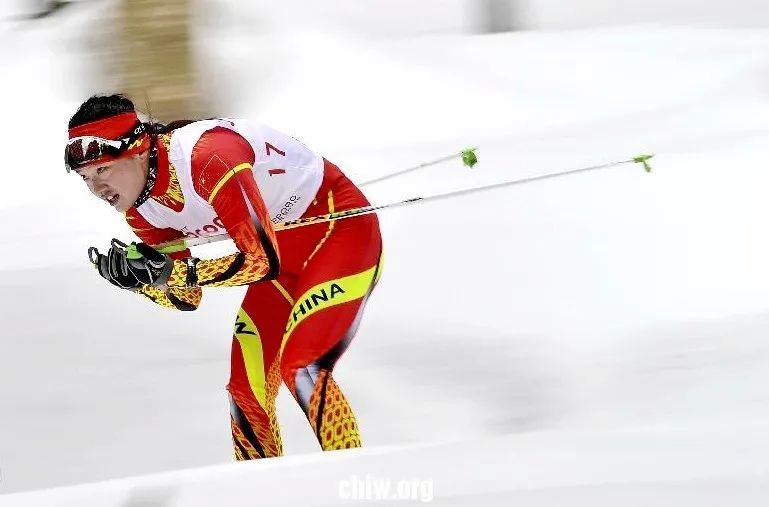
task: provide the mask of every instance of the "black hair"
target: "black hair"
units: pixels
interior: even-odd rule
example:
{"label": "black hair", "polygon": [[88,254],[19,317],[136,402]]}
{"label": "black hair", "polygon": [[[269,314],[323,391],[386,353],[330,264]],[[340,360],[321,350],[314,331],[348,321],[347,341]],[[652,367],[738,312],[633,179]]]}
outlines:
{"label": "black hair", "polygon": [[[112,95],[94,95],[82,103],[69,122],[68,128],[72,128],[109,117],[123,113],[136,111],[134,103],[128,98],[121,94],[116,94]],[[147,123],[148,129],[152,134],[164,134],[194,122],[196,120],[177,120],[165,125],[158,123]]]}
{"label": "black hair", "polygon": [[133,102],[125,96],[118,94],[113,95],[96,95],[89,98],[84,102],[80,106],[69,121],[68,128],[72,128],[123,113],[135,111],[135,107]]}

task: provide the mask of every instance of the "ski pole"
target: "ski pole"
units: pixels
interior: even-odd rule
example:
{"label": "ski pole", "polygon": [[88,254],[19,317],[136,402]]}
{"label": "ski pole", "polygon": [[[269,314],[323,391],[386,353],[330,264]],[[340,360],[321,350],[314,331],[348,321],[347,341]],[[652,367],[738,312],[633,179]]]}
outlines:
{"label": "ski pole", "polygon": [[[470,168],[474,167],[478,161],[476,153],[478,146],[474,146],[452,154],[440,157],[436,159],[424,162],[408,168],[400,170],[356,184],[358,187],[362,187],[390,179],[427,167],[439,164],[460,157],[464,165]],[[184,240],[175,240],[158,245],[155,247],[165,253],[171,253],[184,250],[189,246],[194,246],[229,239],[229,234],[223,234],[207,237],[207,241],[203,238],[196,238],[189,240],[184,244],[180,243]],[[274,230],[281,230],[282,224],[274,224]],[[255,224],[259,223],[255,218],[252,212],[251,217]],[[243,192],[242,184],[241,186],[241,192]],[[249,212],[253,211],[249,207]]]}
{"label": "ski pole", "polygon": [[[621,165],[633,163],[642,164],[646,172],[651,172],[651,167],[648,162],[654,155],[640,155],[630,159],[592,166],[552,173],[477,187],[465,189],[423,197],[416,197],[381,205],[373,205],[304,218],[273,225],[275,231],[287,230],[319,223],[365,215],[386,209],[392,209],[418,203],[443,200],[485,191],[526,184],[571,175],[610,168]],[[230,239],[229,235],[225,234],[211,236],[176,240],[156,245],[155,248],[162,253],[171,253],[185,250],[187,248],[220,241]]]}
{"label": "ski pole", "polygon": [[362,182],[357,186],[361,187],[380,182],[393,178],[427,167],[439,164],[456,158],[461,157],[464,165],[472,168],[477,162],[477,157],[475,151],[479,148],[476,146],[458,152],[429,161],[404,169],[400,170]]}

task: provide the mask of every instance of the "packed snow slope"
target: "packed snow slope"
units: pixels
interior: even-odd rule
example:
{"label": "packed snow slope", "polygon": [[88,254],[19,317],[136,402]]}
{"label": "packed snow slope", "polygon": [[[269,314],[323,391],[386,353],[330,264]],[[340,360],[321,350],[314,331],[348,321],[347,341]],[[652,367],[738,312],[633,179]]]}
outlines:
{"label": "packed snow slope", "polygon": [[[491,481],[506,480],[524,469],[537,452],[517,450],[529,433],[544,434],[549,449],[583,431],[590,435],[570,458],[580,467],[611,471],[596,457],[608,439],[620,450],[642,441],[650,466],[672,460],[676,439],[695,434],[678,466],[694,468],[681,493],[719,489],[718,476],[739,482],[766,473],[766,453],[741,452],[751,441],[763,442],[769,417],[769,310],[769,256],[766,148],[769,132],[769,33],[761,30],[639,26],[580,31],[373,41],[320,31],[321,25],[299,15],[278,17],[258,32],[253,14],[231,5],[201,23],[199,46],[204,78],[223,115],[250,116],[293,134],[338,164],[357,181],[479,143],[482,163],[471,171],[452,163],[365,190],[373,202],[382,202],[656,153],[654,174],[629,166],[381,214],[387,257],[384,273],[355,342],[338,366],[337,376],[356,410],[367,446],[451,441],[449,455],[410,453],[427,474],[459,484],[450,469],[479,445],[477,458],[510,465],[487,468]],[[104,283],[86,262],[86,247],[130,236],[120,217],[88,194],[83,184],[62,169],[61,148],[67,119],[83,97],[111,86],[93,55],[110,34],[84,30],[92,17],[107,14],[107,1],[96,8],[74,6],[60,19],[0,32],[4,82],[0,103],[5,182],[0,189],[0,316],[0,492],[4,493],[228,462],[231,458],[226,395],[231,328],[243,289],[209,289],[197,313],[166,312]],[[314,441],[302,414],[284,390],[278,404],[287,454],[316,453]],[[524,475],[520,488],[545,488],[540,505],[552,505],[571,481],[540,483]],[[611,497],[597,473],[585,485]],[[633,470],[627,480],[662,481]],[[662,433],[667,426],[681,429],[669,442]],[[756,478],[753,499],[768,498]],[[705,461],[720,472],[695,466]],[[196,252],[213,256],[219,247]]]}
{"label": "packed snow slope", "polygon": [[566,505],[598,507],[628,506],[632,507],[673,506],[720,507],[727,505],[764,507],[769,496],[769,469],[756,466],[769,452],[769,439],[759,427],[723,428],[707,428],[701,425],[694,431],[686,427],[630,428],[619,430],[534,432],[435,445],[417,445],[298,455],[276,460],[220,465],[2,496],[3,507],[169,507],[248,506],[259,504],[282,506],[372,504],[381,505],[426,504],[444,506],[506,507],[512,505],[551,507]]}

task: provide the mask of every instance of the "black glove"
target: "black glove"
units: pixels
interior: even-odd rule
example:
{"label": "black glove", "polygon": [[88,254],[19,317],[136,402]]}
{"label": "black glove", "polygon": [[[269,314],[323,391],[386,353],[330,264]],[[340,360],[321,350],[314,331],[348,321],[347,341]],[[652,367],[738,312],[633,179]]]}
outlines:
{"label": "black glove", "polygon": [[165,285],[172,272],[173,268],[173,260],[167,255],[163,254],[143,243],[127,245],[114,238],[111,243],[111,247],[106,255],[101,255],[95,247],[89,248],[89,259],[96,266],[100,275],[114,285],[127,290],[136,290],[145,284],[155,286]]}

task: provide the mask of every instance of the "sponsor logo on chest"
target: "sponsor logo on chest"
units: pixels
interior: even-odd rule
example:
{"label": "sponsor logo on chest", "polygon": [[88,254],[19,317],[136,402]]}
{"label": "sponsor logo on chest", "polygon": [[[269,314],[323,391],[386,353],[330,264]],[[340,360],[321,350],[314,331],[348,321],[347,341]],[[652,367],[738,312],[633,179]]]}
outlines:
{"label": "sponsor logo on chest", "polygon": [[291,210],[291,209],[295,207],[301,199],[301,197],[297,195],[292,195],[283,205],[277,214],[273,216],[271,220],[273,224],[279,224],[285,222],[287,217]]}
{"label": "sponsor logo on chest", "polygon": [[210,223],[207,223],[201,226],[184,226],[179,230],[188,238],[194,238],[205,237],[220,234],[226,234],[227,231],[223,223],[217,215]]}

